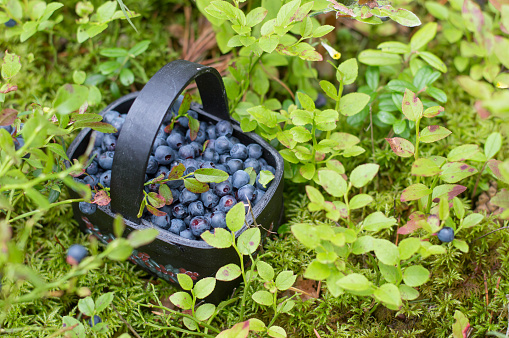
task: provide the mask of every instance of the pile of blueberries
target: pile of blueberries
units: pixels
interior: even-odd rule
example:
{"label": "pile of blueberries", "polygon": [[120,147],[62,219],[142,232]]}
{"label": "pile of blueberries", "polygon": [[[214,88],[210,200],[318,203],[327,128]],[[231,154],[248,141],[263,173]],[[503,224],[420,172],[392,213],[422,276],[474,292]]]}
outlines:
{"label": "pile of blueberries", "polygon": [[[13,138],[13,143],[16,151],[20,149],[25,143],[22,135],[20,133],[19,136],[15,138]],[[10,126],[0,126],[1,129],[5,129],[8,132],[13,136],[18,132],[15,128],[9,125]],[[21,123],[21,128],[23,127],[23,123]]]}
{"label": "pile of blueberries", "polygon": [[[181,96],[167,115],[155,139],[146,170],[145,179],[146,183],[163,174],[166,179],[174,166],[183,164],[186,169],[184,176],[201,168],[212,168],[221,170],[229,174],[229,179],[220,183],[210,183],[208,191],[200,194],[192,192],[185,188],[183,180],[177,180],[165,182],[171,190],[174,202],[159,209],[167,214],[163,216],[156,216],[145,211],[143,218],[161,228],[191,240],[201,240],[200,235],[207,230],[212,231],[216,228],[226,228],[226,213],[237,203],[242,201],[247,205],[248,201],[254,206],[261,200],[270,183],[264,186],[259,182],[261,171],[265,170],[275,174],[275,169],[262,158],[262,147],[257,144],[244,145],[233,135],[233,127],[229,121],[222,120],[216,124],[201,122],[195,140],[191,141],[188,117],[179,117],[170,133],[165,133],[165,128],[177,114],[182,98]],[[94,149],[90,155],[94,158],[86,170],[86,175],[80,179],[93,188],[110,187],[111,171],[117,139],[127,115],[112,110],[104,114],[103,121],[112,125],[117,129],[117,133],[107,134],[94,131],[95,137]],[[96,204],[81,202],[78,207],[85,214],[93,214],[97,208]],[[160,183],[152,183],[145,186],[146,192],[158,192]],[[251,178],[248,171],[253,171],[257,174],[254,184],[250,184]],[[197,120],[198,114],[190,109],[187,114]]]}

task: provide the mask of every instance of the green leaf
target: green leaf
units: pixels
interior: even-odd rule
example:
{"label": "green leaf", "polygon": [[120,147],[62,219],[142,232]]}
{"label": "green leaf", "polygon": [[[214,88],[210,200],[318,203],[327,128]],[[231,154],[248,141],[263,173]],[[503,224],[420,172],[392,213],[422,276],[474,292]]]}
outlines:
{"label": "green leaf", "polygon": [[261,239],[261,233],[259,228],[250,228],[245,231],[238,237],[237,244],[238,249],[241,254],[246,255],[253,254],[257,249],[260,243]]}
{"label": "green leaf", "polygon": [[[262,332],[266,330],[266,326],[264,322],[263,322],[259,319],[255,318],[251,318],[250,320],[249,318],[249,330],[252,331],[258,332]],[[235,336],[234,338],[236,338]]]}
{"label": "green leaf", "polygon": [[421,243],[420,245],[421,242],[419,238],[410,237],[401,241],[398,245],[399,252],[400,254],[400,258],[401,260],[405,260],[410,258],[420,249]]}
{"label": "green leaf", "polygon": [[444,108],[440,106],[435,106],[428,108],[424,111],[423,116],[429,118],[435,117],[436,116],[444,111]]}
{"label": "green leaf", "polygon": [[415,93],[407,89],[406,90],[403,98],[402,107],[403,113],[407,118],[409,120],[414,122],[421,118],[423,113],[423,107],[422,103]]}
{"label": "green leaf", "polygon": [[391,228],[394,224],[398,223],[394,217],[387,218],[382,212],[378,211],[367,216],[363,222],[363,228],[368,231],[377,232],[383,229]]}
{"label": "green leaf", "polygon": [[408,10],[401,8],[400,8],[395,11],[391,12],[389,12],[389,17],[396,22],[404,26],[411,27],[413,27],[421,25],[421,22],[417,16],[413,13]]}
{"label": "green leaf", "polygon": [[336,127],[336,123],[338,119],[338,112],[332,109],[328,109],[326,110],[320,111],[316,111],[315,115],[315,119],[316,127],[319,130],[326,131],[330,131],[335,129]]}
{"label": "green leaf", "polygon": [[[360,188],[366,185],[375,177],[378,172],[379,168],[379,164],[366,163],[368,164],[363,164],[358,166],[354,169],[352,171],[350,175],[350,181],[355,188]],[[342,196],[335,196],[340,198]]]}
{"label": "green leaf", "polygon": [[352,253],[356,255],[363,254],[370,251],[374,250],[375,243],[375,239],[371,236],[362,236],[358,238],[357,238],[353,244],[352,249]]}
{"label": "green leaf", "polygon": [[413,156],[415,152],[415,148],[413,144],[407,140],[403,138],[397,137],[393,137],[395,138],[385,138],[385,139],[389,144],[390,145],[393,152],[397,155],[401,157],[409,157]]}
{"label": "green leaf", "polygon": [[108,57],[116,58],[121,57],[125,57],[128,55],[128,51],[122,48],[105,48],[107,49],[102,49],[99,53],[100,55]]}
{"label": "green leaf", "polygon": [[452,243],[454,247],[455,247],[461,251],[465,253],[468,253],[469,249],[469,247],[466,241],[458,239],[454,239]]}
{"label": "green leaf", "polygon": [[127,68],[123,68],[120,72],[120,74],[119,79],[123,86],[131,86],[129,85],[133,84],[135,79],[134,74],[131,70]]}
{"label": "green leaf", "polygon": [[304,274],[304,278],[316,280],[323,280],[327,278],[330,274],[331,273],[331,269],[328,265],[321,263],[316,260],[313,260],[309,265],[306,270]]}
{"label": "green leaf", "polygon": [[440,168],[433,160],[426,158],[420,158],[414,162],[412,166],[411,173],[412,175],[417,176],[429,177],[434,176],[440,173],[441,172]]}
{"label": "green leaf", "polygon": [[178,273],[180,274],[177,274],[177,277],[179,284],[184,290],[189,291],[193,289],[194,284],[192,278],[186,274],[182,273]]}
{"label": "green leaf", "polygon": [[[453,338],[463,338],[467,337],[467,333],[466,332],[470,326],[468,319],[461,311],[457,310],[456,310],[454,314],[455,323],[453,325]],[[506,335],[501,335],[504,336]]]}
{"label": "green leaf", "polygon": [[315,109],[315,105],[313,100],[309,96],[304,93],[300,92],[298,92],[297,95],[298,101],[304,109],[310,112],[313,112]]}
{"label": "green leaf", "polygon": [[398,287],[391,283],[387,283],[378,288],[373,292],[373,296],[379,301],[387,305],[388,307],[394,309],[392,310],[398,309],[402,306],[401,295]]}
{"label": "green leaf", "polygon": [[390,53],[386,53],[382,51],[370,49],[366,49],[361,52],[358,57],[359,62],[367,65],[374,66],[380,66],[397,65],[402,63],[402,59],[400,55]]}
{"label": "green leaf", "polygon": [[435,142],[442,139],[446,137],[452,133],[451,131],[444,127],[434,125],[425,128],[421,131],[419,139],[422,142],[426,143],[430,143]]}
{"label": "green leaf", "polygon": [[418,298],[419,294],[419,292],[413,288],[403,284],[400,284],[399,287],[398,286],[402,299],[407,300],[414,300]]}
{"label": "green leaf", "polygon": [[267,281],[272,281],[275,275],[274,270],[271,265],[263,261],[258,261],[256,266],[259,275],[262,280]]}
{"label": "green leaf", "polygon": [[53,102],[53,106],[58,114],[69,114],[72,112],[77,110],[84,104],[88,97],[88,88],[84,86],[75,84],[67,84],[60,87],[57,91],[55,98]]}
{"label": "green leaf", "polygon": [[85,333],[85,329],[82,323],[81,323],[76,319],[72,317],[67,316],[63,316],[63,324],[67,327],[74,327],[71,331],[67,331],[66,334],[68,338],[84,338],[86,337]]}
{"label": "green leaf", "polygon": [[147,197],[149,204],[156,208],[160,208],[164,206],[165,205],[165,201],[163,197],[155,192],[150,192],[147,196]]}
{"label": "green leaf", "polygon": [[279,43],[279,37],[276,35],[273,35],[269,36],[264,36],[259,39],[258,43],[260,47],[263,51],[267,53],[271,53],[275,50]]}
{"label": "green leaf", "polygon": [[325,80],[321,80],[323,81],[320,81],[320,85],[323,90],[327,96],[328,95],[331,98],[336,101],[340,99],[339,98],[337,92],[337,88],[330,82]]}
{"label": "green leaf", "polygon": [[412,287],[416,287],[421,285],[425,283],[429,280],[430,272],[425,268],[420,265],[409,266],[404,272],[403,275],[403,279],[406,285]]}
{"label": "green leaf", "polygon": [[297,11],[300,5],[301,1],[299,0],[292,0],[281,7],[277,15],[276,20],[276,26],[281,26],[283,27],[288,25],[292,20],[292,18]]}
{"label": "green leaf", "polygon": [[382,52],[394,54],[405,54],[410,52],[410,46],[407,44],[401,42],[393,41],[389,41],[381,43],[377,47],[377,48],[382,50]]}
{"label": "green leaf", "polygon": [[436,69],[444,73],[447,72],[447,68],[444,62],[439,58],[435,55],[429,52],[425,51],[421,51],[416,55],[418,55],[431,66]]}
{"label": "green leaf", "polygon": [[496,132],[489,134],[484,147],[484,151],[485,155],[488,160],[492,158],[500,151],[502,144],[502,137],[500,133]]}
{"label": "green leaf", "polygon": [[76,84],[81,85],[85,82],[86,78],[86,74],[84,71],[80,71],[76,70],[73,73],[73,80]]}
{"label": "green leaf", "polygon": [[318,177],[320,185],[330,194],[335,197],[342,197],[346,193],[347,189],[347,184],[344,178],[340,174],[335,171],[327,169],[318,171]]}
{"label": "green leaf", "polygon": [[233,232],[235,232],[241,229],[244,224],[245,220],[245,208],[243,203],[239,202],[229,211],[228,212],[226,216],[226,222],[229,229]]}
{"label": "green leaf", "polygon": [[266,291],[256,291],[252,296],[252,298],[256,303],[267,306],[271,306],[273,304],[274,298],[273,300],[273,296],[270,292]]}
{"label": "green leaf", "polygon": [[132,253],[133,248],[126,239],[122,238],[118,238],[109,243],[107,247],[108,255],[106,256],[110,259],[118,261],[123,261],[127,259]]}
{"label": "green leaf", "polygon": [[208,244],[213,247],[220,249],[229,248],[232,244],[232,234],[228,230],[221,228],[216,228],[213,234],[208,230],[201,234],[201,238]]}
{"label": "green leaf", "polygon": [[250,328],[250,324],[249,320],[244,322],[238,323],[231,328],[232,329],[225,330],[220,333],[215,337],[217,338],[247,338],[249,333]]}
{"label": "green leaf", "polygon": [[348,85],[354,83],[358,75],[358,67],[356,58],[351,58],[341,63],[338,68],[338,73],[342,74],[341,79],[338,79],[338,82],[342,80],[344,85]]}
{"label": "green leaf", "polygon": [[211,182],[218,183],[222,182],[228,179],[229,175],[225,172],[221,170],[217,169],[207,168],[203,168],[201,169],[197,169],[194,173],[195,178],[200,182],[207,183]]}
{"label": "green leaf", "polygon": [[17,117],[18,112],[14,109],[10,108],[6,108],[1,111],[0,116],[0,126],[8,126],[12,125]]}
{"label": "green leaf", "polygon": [[372,289],[372,284],[366,277],[362,275],[357,273],[353,273],[346,276],[337,281],[337,285],[346,290],[351,291],[360,292],[367,291]]}
{"label": "green leaf", "polygon": [[81,312],[86,315],[88,316],[92,316],[94,312],[95,308],[95,306],[94,302],[91,297],[87,297],[83,299],[80,299],[78,302],[78,307],[80,311]]}
{"label": "green leaf", "polygon": [[267,331],[267,333],[270,337],[277,338],[286,338],[287,336],[286,332],[283,327],[278,326],[274,325],[270,327],[269,327]]}
{"label": "green leaf", "polygon": [[136,230],[134,231],[129,234],[127,238],[129,242],[130,245],[135,248],[146,245],[150,243],[154,240],[155,240],[159,233],[158,229],[152,228],[148,228],[150,229]]}
{"label": "green leaf", "polygon": [[313,30],[312,35],[312,37],[317,38],[319,38],[329,33],[334,30],[335,27],[330,25],[322,25],[324,26],[320,26]]}
{"label": "green leaf", "polygon": [[447,7],[437,2],[427,2],[426,1],[425,6],[428,12],[436,18],[442,20],[447,20],[449,16],[449,12]]}
{"label": "green leaf", "polygon": [[432,193],[432,192],[433,191],[423,184],[417,183],[419,184],[414,184],[410,186],[403,190],[400,200],[403,202],[417,200]]}
{"label": "green leaf", "polygon": [[131,48],[128,52],[129,55],[137,56],[141,54],[147,50],[151,42],[150,40],[143,40]]}
{"label": "green leaf", "polygon": [[205,321],[209,319],[214,313],[216,309],[216,306],[212,304],[208,303],[207,303],[198,307],[195,312],[195,317],[200,321]]}
{"label": "green leaf", "polygon": [[467,93],[476,98],[484,100],[489,100],[494,90],[493,86],[483,81],[476,81],[472,79],[468,76],[459,76],[455,78],[459,84]]}
{"label": "green leaf", "polygon": [[283,291],[289,289],[295,283],[297,276],[291,271],[281,271],[276,278],[275,283],[278,290]]}
{"label": "green leaf", "polygon": [[364,194],[360,194],[356,195],[350,200],[349,205],[350,210],[353,210],[361,208],[369,204],[373,201],[373,199],[370,195]]}
{"label": "green leaf", "polygon": [[250,27],[252,27],[262,22],[265,18],[268,12],[269,11],[262,7],[257,7],[249,12],[246,17],[246,25]]}
{"label": "green leaf", "polygon": [[170,301],[176,306],[184,310],[188,310],[192,308],[193,304],[191,297],[187,292],[176,292],[169,297]]}
{"label": "green leaf", "polygon": [[442,172],[440,176],[441,179],[448,183],[456,183],[465,178],[473,175],[477,173],[477,169],[473,167],[462,162],[451,162],[446,164],[442,166]]}
{"label": "green leaf", "polygon": [[340,98],[339,108],[339,112],[345,116],[352,116],[357,114],[368,104],[370,100],[370,96],[366,94],[362,93],[350,93]]}
{"label": "green leaf", "polygon": [[397,246],[391,242],[387,240],[383,239],[376,239],[375,244],[374,250],[375,254],[379,260],[384,264],[389,265],[394,265],[398,263],[400,259],[399,256],[399,251]]}
{"label": "green leaf", "polygon": [[412,37],[410,41],[410,44],[412,51],[416,51],[427,45],[431,41],[433,40],[436,34],[438,24],[435,22],[429,22],[420,28]]}
{"label": "green leaf", "polygon": [[3,59],[4,63],[2,65],[1,69],[1,73],[2,77],[6,80],[8,80],[17,75],[21,68],[21,66],[20,57],[18,56],[14,53],[10,53],[6,51]]}
{"label": "green leaf", "polygon": [[193,178],[185,178],[184,181],[185,188],[186,188],[190,191],[196,193],[201,193],[205,192],[209,190],[209,185],[206,183],[199,182],[197,179]]}
{"label": "green leaf", "polygon": [[473,213],[464,218],[462,222],[461,221],[461,226],[464,228],[470,228],[480,223],[484,218],[485,217],[481,214],[477,213]]}
{"label": "green leaf", "polygon": [[475,155],[479,152],[479,148],[477,145],[473,144],[465,144],[459,146],[452,149],[447,156],[447,160],[451,162],[455,162],[462,161],[469,159]]}
{"label": "green leaf", "polygon": [[217,271],[216,275],[216,279],[222,281],[230,281],[234,280],[240,276],[241,274],[241,270],[239,266],[235,264],[231,263],[222,267]]}
{"label": "green leaf", "polygon": [[207,277],[202,279],[197,282],[196,283],[194,287],[193,292],[196,297],[200,299],[203,299],[210,295],[214,289],[216,284],[216,279],[212,277]]}

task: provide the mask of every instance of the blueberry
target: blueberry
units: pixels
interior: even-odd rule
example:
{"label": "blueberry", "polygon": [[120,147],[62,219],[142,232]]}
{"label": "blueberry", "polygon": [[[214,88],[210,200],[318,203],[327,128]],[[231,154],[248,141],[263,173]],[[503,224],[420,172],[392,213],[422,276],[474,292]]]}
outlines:
{"label": "blueberry", "polygon": [[14,144],[15,148],[16,152],[17,151],[22,147],[23,147],[25,143],[23,138],[24,137],[20,136],[15,139],[13,139]]}
{"label": "blueberry", "polygon": [[91,317],[88,322],[91,327],[92,327],[102,322],[101,318],[97,315],[94,315],[92,319]]}
{"label": "blueberry", "polygon": [[239,139],[233,136],[229,137],[230,142],[234,145],[240,143],[241,143]]}
{"label": "blueberry", "polygon": [[4,23],[5,26],[9,28],[11,28],[17,25],[17,22],[15,20],[11,19],[8,20],[8,21]]}
{"label": "blueberry", "polygon": [[190,141],[195,141],[199,143],[204,143],[207,138],[207,132],[201,129],[198,130],[195,140],[191,140],[190,135],[190,129],[188,129],[186,133],[186,139]]}
{"label": "blueberry", "polygon": [[266,184],[265,188],[259,181],[260,177],[260,174],[258,174],[256,178],[256,188],[260,190],[266,191],[270,185],[270,182]]}
{"label": "blueberry", "polygon": [[200,155],[200,154],[203,148],[203,145],[195,141],[191,142],[190,145],[194,148],[195,152],[195,157],[201,156]]}
{"label": "blueberry", "polygon": [[69,264],[73,265],[77,265],[78,264],[88,255],[88,250],[83,246],[78,244],[74,244],[69,247],[69,248],[67,252],[67,256],[66,260]]}
{"label": "blueberry", "polygon": [[175,218],[182,219],[186,217],[187,215],[187,208],[185,205],[181,204],[176,204],[173,208],[172,213]]}
{"label": "blueberry", "polygon": [[184,159],[190,159],[195,157],[195,153],[196,153],[194,148],[192,145],[188,144],[181,147],[180,148],[178,151],[179,156]]}
{"label": "blueberry", "polygon": [[247,146],[248,152],[248,154],[249,158],[258,159],[262,156],[262,148],[260,145],[256,144],[250,144]]}
{"label": "blueberry", "polygon": [[386,21],[390,20],[390,17],[386,16],[382,17],[380,17],[381,21],[385,22]]}
{"label": "blueberry", "polygon": [[99,166],[97,162],[96,161],[92,161],[88,166],[86,170],[86,171],[89,175],[93,175],[97,174],[99,170]]}
{"label": "blueberry", "polygon": [[187,228],[188,226],[189,228],[189,226],[191,222],[191,218],[192,220],[193,216],[189,215],[185,217],[184,220],[183,220]]}
{"label": "blueberry", "polygon": [[180,196],[180,202],[186,204],[198,200],[199,196],[200,195],[192,192],[187,189],[183,189]]}
{"label": "blueberry", "polygon": [[110,187],[111,179],[111,170],[108,170],[101,174],[100,179],[100,184],[104,187]]}
{"label": "blueberry", "polygon": [[118,136],[119,135],[125,121],[125,118],[121,116],[113,119],[111,123],[112,126],[117,129],[117,132],[114,133],[115,136]]}
{"label": "blueberry", "polygon": [[256,192],[256,198],[254,204],[254,205],[258,204],[261,200],[265,193],[265,191],[257,189]]}
{"label": "blueberry", "polygon": [[191,230],[187,229],[182,231],[181,231],[179,235],[184,238],[191,240],[196,240],[196,238],[193,234]]}
{"label": "blueberry", "polygon": [[220,121],[216,124],[216,132],[218,136],[226,136],[230,137],[231,136],[233,132],[233,128],[232,124],[228,121],[224,120]]}
{"label": "blueberry", "polygon": [[236,143],[238,144],[234,144],[230,151],[231,158],[235,159],[239,159],[244,160],[248,158],[248,150],[246,146],[240,143]]}
{"label": "blueberry", "polygon": [[172,194],[173,199],[173,203],[177,202],[178,200],[179,202],[180,196],[180,191],[176,189],[170,189]]}
{"label": "blueberry", "polygon": [[261,170],[264,170],[269,171],[273,174],[275,175],[276,171],[275,168],[269,165],[262,165]]}
{"label": "blueberry", "polygon": [[100,167],[104,169],[105,170],[110,170],[112,167],[114,155],[114,152],[112,151],[108,151],[104,153],[103,153],[100,155],[98,160]]}
{"label": "blueberry", "polygon": [[156,152],[154,151],[160,146],[166,146],[168,145],[165,139],[165,138],[160,137],[156,137],[156,138],[153,144],[152,148],[152,152]]}
{"label": "blueberry", "polygon": [[[158,192],[158,191],[160,184],[158,183],[151,183],[145,186],[145,190],[148,192]],[[145,182],[146,184],[154,179],[150,179]]]}
{"label": "blueberry", "polygon": [[96,131],[93,131],[91,136],[94,137],[95,135],[94,147],[101,147],[103,139],[105,135],[104,133]]}
{"label": "blueberry", "polygon": [[223,136],[217,138],[214,144],[215,151],[220,155],[227,154],[229,154],[230,151],[233,146],[233,145],[227,137]]}
{"label": "blueberry", "polygon": [[190,203],[188,207],[188,211],[191,216],[203,216],[205,213],[204,204],[200,201],[196,201],[191,203]]}
{"label": "blueberry", "polygon": [[174,101],[172,106],[171,107],[170,111],[174,113],[175,115],[178,114],[179,110],[180,107],[183,101],[184,97],[183,95],[179,95],[179,97]]}
{"label": "blueberry", "polygon": [[233,175],[233,179],[232,177],[233,183],[234,184],[232,184],[234,188],[238,189],[250,183],[250,176],[246,171],[242,170],[237,170]]}
{"label": "blueberry", "polygon": [[210,161],[216,163],[219,161],[219,154],[213,150],[209,148],[207,148],[203,153],[202,155],[204,160],[206,161]]}
{"label": "blueberry", "polygon": [[217,205],[219,201],[219,196],[216,195],[212,190],[208,190],[208,191],[203,193],[200,195],[200,199],[205,207],[207,208],[211,208]]}
{"label": "blueberry", "polygon": [[216,166],[213,162],[207,161],[206,161],[201,164],[200,168],[204,169],[209,168],[215,169],[216,167]]}
{"label": "blueberry", "polygon": [[316,108],[318,108],[318,109],[323,107],[327,104],[327,100],[325,96],[323,94],[319,93],[317,97],[317,98],[314,103],[315,103]]}
{"label": "blueberry", "polygon": [[256,199],[256,191],[255,186],[247,184],[249,185],[245,185],[238,190],[236,194],[237,199],[238,201],[242,201],[246,203],[250,200],[252,205]]}
{"label": "blueberry", "polygon": [[450,227],[444,227],[438,232],[437,236],[440,241],[445,242],[452,242],[454,238],[454,230]]}
{"label": "blueberry", "polygon": [[100,182],[99,178],[95,175],[89,175],[84,178],[84,180],[85,184],[89,184],[91,188],[93,188]]}
{"label": "blueberry", "polygon": [[84,214],[89,215],[94,214],[97,209],[97,205],[93,203],[81,202],[79,202],[79,207],[80,211]]}
{"label": "blueberry", "polygon": [[230,154],[228,153],[229,154],[224,154],[219,156],[219,163],[224,164],[228,162],[228,161],[232,159],[231,158]]}
{"label": "blueberry", "polygon": [[185,168],[189,168],[192,167],[196,169],[200,167],[201,163],[195,159],[187,159],[182,162]]}
{"label": "blueberry", "polygon": [[260,172],[261,168],[260,162],[258,160],[250,158],[248,158],[244,163],[244,169],[251,167],[254,169],[257,174]]}
{"label": "blueberry", "polygon": [[171,220],[171,224],[169,230],[170,231],[178,235],[183,231],[186,229],[186,225],[183,220],[179,219],[173,219]]}
{"label": "blueberry", "polygon": [[230,159],[226,164],[227,172],[231,175],[232,175],[239,170],[243,170],[243,165],[244,167],[243,161],[239,159]]}
{"label": "blueberry", "polygon": [[165,214],[167,215],[161,216],[151,215],[150,222],[159,227],[163,229],[167,229],[170,227],[170,223],[171,219],[169,214]]}
{"label": "blueberry", "polygon": [[[94,158],[94,160],[98,161],[99,157],[102,153],[102,150],[100,146],[99,147],[95,147],[93,151],[91,152],[90,157],[90,158]],[[102,144],[102,141],[101,142]]]}
{"label": "blueberry", "polygon": [[158,162],[157,162],[155,157],[151,155],[148,160],[146,171],[147,174],[154,174],[157,172],[158,168]]}
{"label": "blueberry", "polygon": [[228,170],[226,166],[222,164],[217,164],[216,163],[215,168],[222,171],[226,173],[228,173]]}
{"label": "blueberry", "polygon": [[167,178],[168,174],[171,171],[165,166],[159,166],[159,167],[155,175],[155,177],[159,177],[162,174],[164,178]]}
{"label": "blueberry", "polygon": [[209,139],[215,139],[217,136],[216,129],[214,125],[211,125],[206,128],[206,131]]}
{"label": "blueberry", "polygon": [[114,110],[111,110],[107,112],[103,115],[103,122],[110,124],[114,119],[119,117],[121,116],[119,112]]}
{"label": "blueberry", "polygon": [[194,236],[200,237],[199,236],[205,231],[210,229],[210,226],[206,218],[202,216],[197,216],[193,218],[192,218],[191,222],[189,226]]}
{"label": "blueberry", "polygon": [[103,139],[102,144],[103,148],[108,151],[114,151],[116,147],[117,139],[114,135],[110,134],[106,134]]}
{"label": "blueberry", "polygon": [[237,201],[234,197],[230,195],[225,195],[227,196],[223,196],[219,202],[218,207],[219,210],[223,212],[228,212],[237,202]]}
{"label": "blueberry", "polygon": [[220,183],[217,183],[214,187],[214,193],[217,195],[222,197],[230,194],[231,192],[232,194],[232,185],[228,180]]}
{"label": "blueberry", "polygon": [[173,130],[168,137],[167,136],[166,142],[172,149],[177,150],[183,145],[185,141],[183,135],[177,131],[175,130]]}
{"label": "blueberry", "polygon": [[184,116],[183,116],[178,119],[178,123],[182,126],[183,126],[187,127],[189,123],[189,121],[188,117]]}
{"label": "blueberry", "polygon": [[170,164],[176,157],[176,155],[173,149],[168,146],[159,146],[156,150],[154,154],[157,162],[162,165]]}
{"label": "blueberry", "polygon": [[210,224],[213,228],[226,228],[226,216],[224,212],[214,212],[211,217]]}
{"label": "blueberry", "polygon": [[261,166],[264,167],[262,166],[267,166],[268,164],[264,158],[259,158],[258,161],[259,161]]}

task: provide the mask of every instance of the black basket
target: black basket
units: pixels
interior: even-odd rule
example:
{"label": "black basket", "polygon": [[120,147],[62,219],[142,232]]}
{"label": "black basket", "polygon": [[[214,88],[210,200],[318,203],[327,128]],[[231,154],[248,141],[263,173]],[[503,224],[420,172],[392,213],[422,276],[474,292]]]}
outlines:
{"label": "black basket", "polygon": [[[225,89],[219,73],[213,68],[183,60],[176,60],[162,67],[148,82],[140,92],[132,93],[117,100],[104,109],[100,114],[113,110],[128,114],[118,138],[113,162],[110,192],[112,202],[107,206],[99,206],[93,215],[85,215],[80,211],[77,203],[73,204],[74,216],[80,225],[81,230],[94,235],[105,244],[114,239],[113,222],[116,212],[123,216],[126,226],[125,236],[136,229],[155,228],[159,230],[159,234],[153,242],[134,251],[129,260],[156,276],[170,282],[178,284],[176,274],[185,273],[192,277],[195,281],[205,277],[214,276],[219,268],[230,263],[240,263],[234,248],[217,249],[210,246],[203,241],[196,241],[183,238],[168,231],[156,227],[147,221],[136,217],[142,201],[145,173],[152,145],[165,116],[181,93],[192,81],[196,81],[203,103],[203,107],[193,103],[191,109],[197,112],[199,121],[216,123],[221,120],[230,120]],[[243,144],[256,143],[262,147],[264,160],[276,169],[275,177],[260,202],[253,207],[253,213],[257,222],[267,229],[276,230],[281,222],[283,211],[283,160],[278,152],[258,135],[253,133],[243,133],[238,124],[233,121],[234,134]],[[83,129],[69,147],[67,154],[71,161],[84,154],[89,142],[92,129]],[[215,290],[206,300],[216,303],[226,298],[240,282],[239,278],[232,282],[218,282]],[[247,224],[253,224],[252,216],[247,215]],[[235,236],[238,236],[247,229],[245,225]],[[74,198],[80,197],[70,189],[70,195]],[[261,229],[264,236],[267,232]]]}

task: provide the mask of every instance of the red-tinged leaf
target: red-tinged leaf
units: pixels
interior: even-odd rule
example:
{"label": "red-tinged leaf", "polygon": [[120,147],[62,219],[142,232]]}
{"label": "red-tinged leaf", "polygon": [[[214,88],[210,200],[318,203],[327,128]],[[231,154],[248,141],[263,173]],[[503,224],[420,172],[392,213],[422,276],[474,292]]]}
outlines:
{"label": "red-tinged leaf", "polygon": [[477,173],[477,169],[465,163],[459,162],[446,163],[446,164],[442,166],[442,172],[440,178],[444,181],[448,183],[455,183],[465,178],[473,175]]}
{"label": "red-tinged leaf", "polygon": [[173,131],[174,125],[174,121],[171,122],[171,123],[167,125],[164,129],[164,132],[168,134],[171,133],[172,129]]}
{"label": "red-tinged leaf", "polygon": [[474,107],[476,110],[478,114],[481,119],[487,119],[490,115],[490,111],[483,107],[483,102],[480,100],[479,100],[475,102]]}
{"label": "red-tinged leaf", "polygon": [[432,193],[432,192],[433,191],[423,184],[414,184],[403,190],[400,200],[403,202],[417,200]]}
{"label": "red-tinged leaf", "polygon": [[451,131],[446,128],[440,126],[434,125],[425,128],[421,131],[419,140],[422,142],[427,143],[431,143],[437,141],[446,137],[451,134]]}
{"label": "red-tinged leaf", "polygon": [[94,200],[91,202],[101,206],[105,206],[109,204],[111,200],[111,199],[106,192],[107,191],[101,190],[95,194]]}
{"label": "red-tinged leaf", "polygon": [[492,159],[488,161],[488,166],[491,171],[496,178],[501,181],[505,181],[503,176],[502,175],[499,167],[503,162],[498,160]]}
{"label": "red-tinged leaf", "polygon": [[179,164],[173,167],[168,175],[168,179],[176,179],[181,178],[186,169],[184,165],[181,163],[179,163]]}
{"label": "red-tinged leaf", "polygon": [[199,181],[193,178],[185,178],[184,183],[185,187],[190,191],[196,193],[203,193],[209,190],[209,185],[206,183],[199,182]]}
{"label": "red-tinged leaf", "polygon": [[334,9],[338,10],[337,16],[338,18],[341,14],[346,15],[353,17],[357,16],[356,15],[353,10],[341,4],[334,0],[327,0],[331,3],[332,3]]}
{"label": "red-tinged leaf", "polygon": [[202,152],[203,152],[205,151],[207,147],[210,142],[210,140],[206,140],[203,144]]}
{"label": "red-tinged leaf", "polygon": [[435,107],[431,107],[425,110],[423,114],[424,117],[431,118],[436,116],[444,111],[444,108],[440,106],[433,106]]}
{"label": "red-tinged leaf", "polygon": [[196,139],[198,131],[199,131],[199,121],[191,116],[188,115],[189,124],[188,122],[188,124],[190,132],[190,137],[191,141],[194,141]]}
{"label": "red-tinged leaf", "polygon": [[246,322],[242,322],[238,323],[231,328],[223,331],[216,336],[216,338],[247,338],[249,334],[249,329],[250,325],[249,321],[244,321]]}
{"label": "red-tinged leaf", "polygon": [[433,202],[438,203],[441,197],[445,196],[446,194],[449,201],[453,199],[455,197],[462,193],[466,190],[466,187],[461,185],[451,184],[443,184],[445,185],[440,185],[434,188],[433,190],[432,199],[433,197]]}
{"label": "red-tinged leaf", "polygon": [[5,108],[0,115],[0,126],[8,126],[14,123],[15,120],[17,116],[17,110],[10,108]]}
{"label": "red-tinged leaf", "polygon": [[160,208],[164,206],[166,203],[164,197],[154,192],[150,192],[148,195],[148,200],[150,204],[151,205],[156,208]]}
{"label": "red-tinged leaf", "polygon": [[509,192],[507,189],[503,189],[497,193],[491,200],[492,204],[501,208],[504,210],[509,208]]}
{"label": "red-tinged leaf", "polygon": [[154,184],[161,181],[165,179],[164,173],[161,174],[150,181],[150,184]]}
{"label": "red-tinged leaf", "polygon": [[185,93],[184,95],[184,99],[183,99],[181,104],[179,108],[178,115],[180,116],[184,116],[184,115],[189,109],[191,105],[192,99],[191,95],[189,93]]}
{"label": "red-tinged leaf", "polygon": [[165,184],[161,184],[159,187],[159,194],[164,198],[166,206],[167,205],[171,205],[173,202],[173,196],[171,191],[169,187]]}
{"label": "red-tinged leaf", "polygon": [[402,107],[403,113],[407,118],[409,120],[414,122],[423,117],[423,105],[417,95],[408,89],[406,89],[405,92],[402,103]]}
{"label": "red-tinged leaf", "polygon": [[393,152],[397,155],[401,157],[410,157],[414,155],[415,149],[414,145],[406,139],[398,137],[393,137],[395,138],[385,138],[385,139],[390,145]]}
{"label": "red-tinged leaf", "polygon": [[147,210],[152,214],[156,216],[165,216],[166,214],[166,213],[155,208],[149,205],[147,205]]}
{"label": "red-tinged leaf", "polygon": [[19,88],[18,87],[17,85],[5,84],[0,91],[0,93],[6,94],[10,92],[15,91]]}
{"label": "red-tinged leaf", "polygon": [[410,215],[409,220],[404,226],[399,228],[397,232],[399,234],[404,235],[409,234],[422,227],[419,224],[420,221],[424,221],[427,217],[421,212],[415,212]]}

